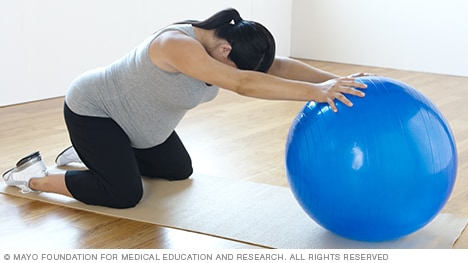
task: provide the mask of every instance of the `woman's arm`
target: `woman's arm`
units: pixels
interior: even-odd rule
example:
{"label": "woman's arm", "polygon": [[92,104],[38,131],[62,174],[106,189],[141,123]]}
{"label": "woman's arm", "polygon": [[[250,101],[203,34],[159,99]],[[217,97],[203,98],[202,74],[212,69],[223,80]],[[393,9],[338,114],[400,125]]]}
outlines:
{"label": "woman's arm", "polygon": [[334,100],[337,99],[349,106],[353,105],[343,94],[348,94],[363,97],[364,93],[354,88],[366,88],[364,84],[354,82],[354,78],[338,78],[319,83],[314,83],[289,79],[253,71],[240,70],[222,63],[216,60],[209,55],[205,49],[197,40],[178,32],[167,32],[158,37],[152,44],[150,48],[150,56],[155,64],[166,70],[174,72],[180,72],[194,78],[246,96],[265,99],[289,100],[327,102],[336,111]]}
{"label": "woman's arm", "polygon": [[[314,67],[298,60],[293,59],[284,57],[276,57],[268,73],[272,75],[278,76],[283,78],[304,81],[315,83],[319,83],[335,78],[339,78],[340,76]],[[347,76],[351,78],[355,78],[365,76],[375,76],[371,73],[360,72]]]}
{"label": "woman's arm", "polygon": [[293,59],[284,57],[276,57],[268,73],[269,74],[283,78],[295,80],[304,81],[315,83],[319,83],[335,78],[339,78],[340,76],[334,74],[326,71],[321,70],[298,60]]}

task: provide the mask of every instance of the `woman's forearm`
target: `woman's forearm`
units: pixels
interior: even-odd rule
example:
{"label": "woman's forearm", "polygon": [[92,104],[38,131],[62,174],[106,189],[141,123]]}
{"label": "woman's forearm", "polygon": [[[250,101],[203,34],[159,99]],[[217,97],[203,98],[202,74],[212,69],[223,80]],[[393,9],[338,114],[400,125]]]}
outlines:
{"label": "woman's forearm", "polygon": [[315,83],[320,83],[334,78],[338,78],[339,76],[335,74],[316,68],[298,60],[293,59],[284,57],[276,57],[268,73],[279,77],[287,79],[303,81]]}
{"label": "woman's forearm", "polygon": [[310,83],[289,79],[287,79],[277,76],[248,71],[242,71],[237,88],[232,90],[241,95],[250,97],[273,100],[287,100],[304,101],[316,99],[316,93],[318,89],[315,83]]}

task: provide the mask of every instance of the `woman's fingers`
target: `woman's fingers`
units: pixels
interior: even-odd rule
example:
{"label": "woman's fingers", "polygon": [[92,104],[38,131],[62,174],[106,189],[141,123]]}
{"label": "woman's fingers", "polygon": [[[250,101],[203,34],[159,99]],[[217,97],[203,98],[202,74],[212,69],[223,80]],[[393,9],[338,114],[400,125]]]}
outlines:
{"label": "woman's fingers", "polygon": [[333,99],[329,97],[327,100],[327,102],[332,110],[333,112],[337,112],[338,110],[335,103],[334,99]]}
{"label": "woman's fingers", "polygon": [[334,112],[337,112],[338,110],[336,106],[335,99],[341,102],[347,106],[352,108],[353,104],[346,96],[341,93],[336,93],[334,97],[335,98],[329,97],[327,100],[327,102],[331,108]]}
{"label": "woman's fingers", "polygon": [[346,95],[351,95],[359,97],[364,97],[365,93],[361,90],[367,88],[367,85],[359,82],[355,82],[355,78],[351,77],[344,77],[328,81],[324,84],[330,85],[324,89],[325,100],[329,105],[331,109],[335,112],[339,111],[336,106],[335,100],[337,100],[349,107],[353,106],[352,100],[348,99]]}
{"label": "woman's fingers", "polygon": [[365,95],[365,93],[358,89],[363,89],[367,88],[367,85],[359,82],[355,82],[353,78],[345,78],[341,80],[343,81],[338,82],[336,86],[336,88],[338,92],[352,95],[362,97],[366,96]]}
{"label": "woman's fingers", "polygon": [[344,94],[347,94],[360,97],[364,97],[365,93],[358,89],[363,89],[367,88],[367,85],[354,81],[354,78],[341,78],[335,85],[335,89],[330,95],[327,100],[327,102],[330,106],[333,111],[337,113],[337,109],[335,99],[341,102],[347,106],[352,108],[353,104]]}
{"label": "woman's fingers", "polygon": [[353,106],[353,104],[346,96],[341,93],[338,93],[335,98],[344,104],[349,107]]}
{"label": "woman's fingers", "polygon": [[371,76],[375,76],[376,75],[372,73],[362,72],[357,72],[359,73],[355,73],[351,75],[349,76],[354,78],[355,77]]}

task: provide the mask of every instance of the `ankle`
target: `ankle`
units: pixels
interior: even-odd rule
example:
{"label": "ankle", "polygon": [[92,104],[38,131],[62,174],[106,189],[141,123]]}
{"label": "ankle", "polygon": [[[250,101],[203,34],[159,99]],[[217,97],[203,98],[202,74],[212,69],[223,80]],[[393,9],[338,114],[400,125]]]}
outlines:
{"label": "ankle", "polygon": [[46,177],[38,178],[32,178],[29,180],[28,187],[32,189],[33,190],[37,191],[41,191],[43,189],[43,185],[44,185],[47,178],[47,175]]}
{"label": "ankle", "polygon": [[55,193],[71,197],[73,197],[69,191],[65,181],[65,173],[57,172],[59,173],[48,173],[46,177],[40,178],[34,178],[30,179],[29,183],[29,187],[35,191]]}

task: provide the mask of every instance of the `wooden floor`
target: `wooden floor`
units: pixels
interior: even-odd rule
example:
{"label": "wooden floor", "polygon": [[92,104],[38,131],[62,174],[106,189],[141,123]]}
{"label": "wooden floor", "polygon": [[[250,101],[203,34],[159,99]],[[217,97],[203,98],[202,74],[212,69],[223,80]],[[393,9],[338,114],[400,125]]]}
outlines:
{"label": "wooden floor", "polygon": [[[281,186],[287,186],[283,159],[285,140],[291,122],[304,103],[300,102],[268,101],[247,98],[223,91],[216,100],[201,106],[190,112],[180,125],[178,131],[192,156],[196,173],[235,178]],[[0,248],[164,248],[260,248],[254,245],[124,219],[120,219],[0,194]],[[459,157],[458,177],[454,191],[443,212],[468,217],[468,102],[468,78],[394,70],[312,61],[307,62],[314,66],[343,75],[364,71],[399,79],[421,90],[437,104],[449,122],[455,134]],[[48,100],[0,108],[0,172],[7,170],[26,154],[40,150],[48,166],[53,164],[56,154],[66,147],[70,145],[62,115],[63,97]],[[456,248],[468,248],[468,230],[466,230],[454,246]]]}

